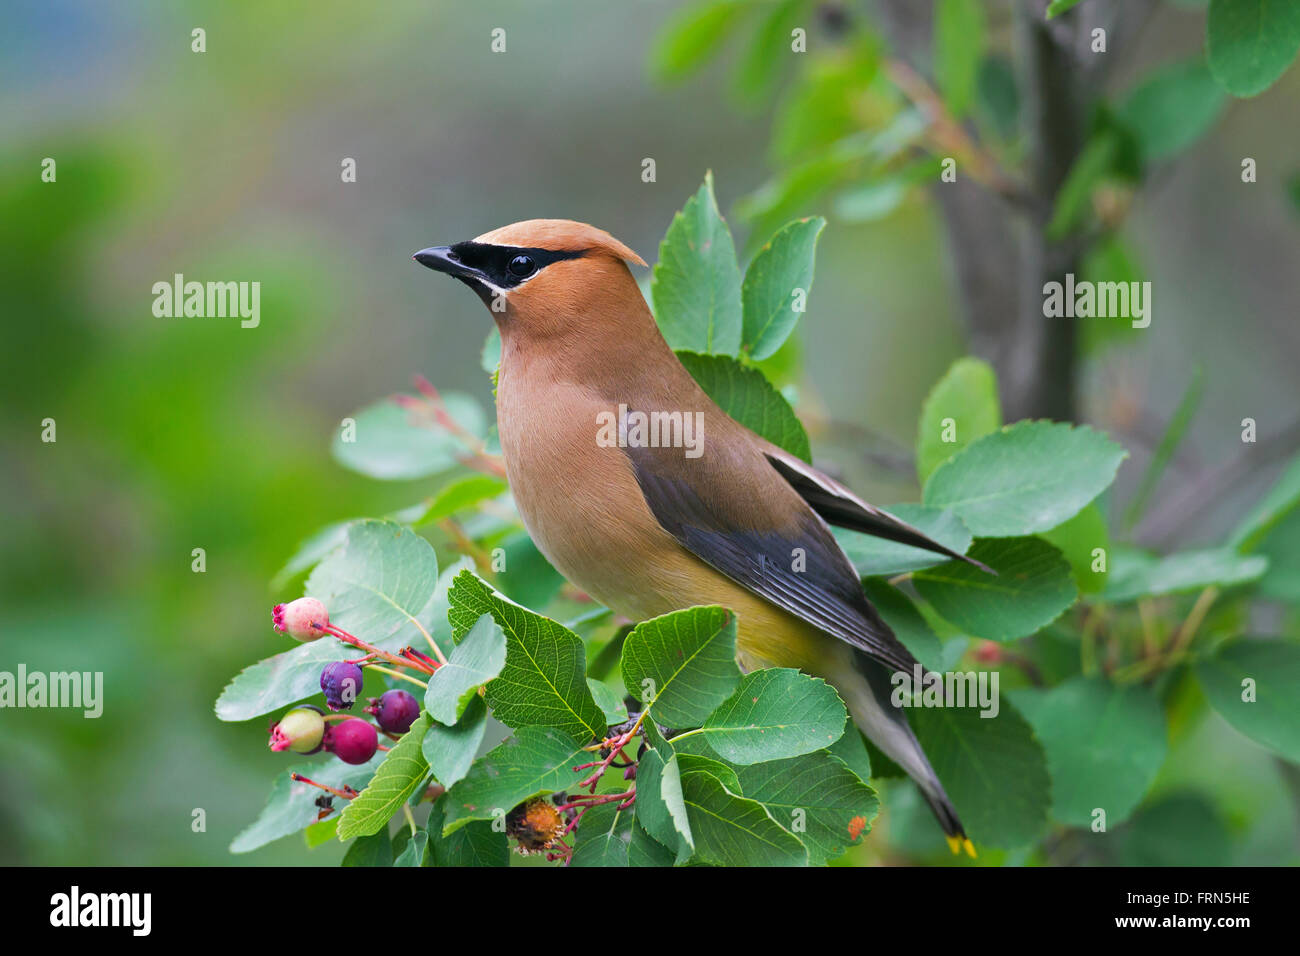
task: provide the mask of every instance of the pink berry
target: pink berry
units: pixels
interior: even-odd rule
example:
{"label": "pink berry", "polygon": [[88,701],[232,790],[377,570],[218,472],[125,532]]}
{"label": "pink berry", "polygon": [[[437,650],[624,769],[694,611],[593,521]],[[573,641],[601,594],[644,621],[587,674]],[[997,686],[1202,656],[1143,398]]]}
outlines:
{"label": "pink berry", "polygon": [[357,718],[350,718],[338,723],[330,725],[325,735],[324,744],[326,750],[334,753],[341,760],[349,764],[362,764],[369,760],[375,753],[378,747],[378,738],[376,728],[367,721]]}
{"label": "pink berry", "polygon": [[303,642],[313,641],[323,636],[329,624],[328,612],[322,602],[312,597],[304,597],[285,604],[277,604],[273,609],[273,624],[276,629],[287,633],[296,640]]}

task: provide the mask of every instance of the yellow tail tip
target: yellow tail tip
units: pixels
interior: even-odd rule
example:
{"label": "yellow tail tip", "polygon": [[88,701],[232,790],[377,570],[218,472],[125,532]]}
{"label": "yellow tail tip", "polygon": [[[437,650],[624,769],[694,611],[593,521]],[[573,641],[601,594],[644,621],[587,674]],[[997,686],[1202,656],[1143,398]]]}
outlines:
{"label": "yellow tail tip", "polygon": [[949,835],[946,838],[949,848],[954,855],[959,855],[961,851],[961,841],[958,837]]}
{"label": "yellow tail tip", "polygon": [[972,842],[969,838],[963,837],[961,842],[962,847],[970,858],[976,858],[977,854]]}

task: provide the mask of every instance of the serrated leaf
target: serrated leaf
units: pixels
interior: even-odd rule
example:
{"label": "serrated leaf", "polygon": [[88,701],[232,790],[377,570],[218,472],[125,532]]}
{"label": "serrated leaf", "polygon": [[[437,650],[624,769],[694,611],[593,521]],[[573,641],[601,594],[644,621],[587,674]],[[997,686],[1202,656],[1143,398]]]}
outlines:
{"label": "serrated leaf", "polygon": [[490,614],[484,614],[454,648],[445,665],[441,666],[429,679],[425,697],[425,708],[433,719],[445,725],[455,725],[483,685],[499,675],[506,661],[506,636]]}
{"label": "serrated leaf", "polygon": [[1008,848],[1028,845],[1043,831],[1051,801],[1051,789],[1044,751],[1028,724],[1006,700],[1002,700],[997,717],[983,718],[978,709],[967,707],[924,707],[912,709],[912,722],[918,738],[972,840],[978,843]]}
{"label": "serrated leaf", "polygon": [[1300,762],[1300,656],[1300,643],[1279,639],[1240,639],[1223,643],[1211,654],[1196,663],[1195,673],[1212,706],[1235,729],[1257,743],[1292,762]]}
{"label": "serrated leaf", "polygon": [[449,594],[453,636],[459,640],[484,612],[491,615],[504,632],[507,640],[506,661],[500,675],[486,685],[486,701],[498,720],[516,729],[529,725],[553,727],[575,740],[602,739],[608,726],[585,681],[585,649],[579,637],[558,623],[509,601],[467,570],[458,575]]}
{"label": "serrated leaf", "polygon": [[[369,406],[351,416],[355,423],[355,441],[344,441],[348,434],[341,428],[330,446],[333,457],[342,465],[369,477],[386,480],[406,480],[426,477],[452,468],[468,449],[455,432],[432,421],[431,417],[404,408],[393,401],[387,399]],[[487,425],[483,410],[477,401],[467,395],[448,393],[441,396],[448,415],[467,432],[480,437],[486,434]]]}
{"label": "serrated leaf", "polygon": [[377,833],[382,829],[428,775],[429,767],[422,753],[422,742],[430,723],[429,715],[422,713],[403,736],[390,749],[365,789],[344,808],[338,828],[339,840],[346,840],[356,836]]}
{"label": "serrated leaf", "polygon": [[431,721],[422,743],[422,752],[431,772],[438,783],[448,789],[466,776],[482,744],[487,726],[487,708],[480,696],[474,695],[455,726],[446,726],[435,721]]}
{"label": "serrated leaf", "polygon": [[788,402],[759,370],[743,366],[733,358],[679,351],[676,356],[708,396],[729,416],[762,437],[806,461],[811,461],[810,445],[806,432]]}
{"label": "serrated leaf", "polygon": [[[323,600],[333,623],[382,649],[393,650],[422,638],[412,621],[425,619],[438,582],[436,555],[429,544],[409,530],[391,521],[364,520],[349,524],[344,542],[318,565],[307,581],[306,593]],[[356,651],[328,635],[263,660],[241,671],[225,688],[215,704],[216,716],[225,721],[247,720],[319,693],[321,668],[328,663],[356,656]]]}
{"label": "serrated leaf", "polygon": [[735,356],[740,349],[742,329],[741,277],[730,231],[718,211],[710,172],[699,190],[675,216],[659,248],[659,259],[654,267],[651,289],[655,317],[668,344],[675,349]]}
{"label": "serrated leaf", "polygon": [[1002,423],[996,376],[991,366],[980,359],[960,358],[954,362],[931,390],[922,406],[916,443],[917,480],[923,485],[938,466],[975,440],[998,429]]}
{"label": "serrated leaf", "polygon": [[734,691],[741,675],[735,661],[736,618],[733,613],[721,607],[696,607],[668,614],[638,624],[624,641],[621,664],[624,687],[648,705],[652,716],[664,725],[685,727],[697,726]]}
{"label": "serrated leaf", "polygon": [[739,782],[744,795],[763,804],[777,823],[797,834],[808,851],[810,863],[820,865],[842,855],[848,846],[857,844],[868,830],[880,807],[875,792],[841,761],[826,750],[787,759],[765,762],[739,768]]}
{"label": "serrated leaf", "polygon": [[640,824],[639,815],[632,828],[628,852],[628,861],[630,866],[643,868],[656,867],[672,867],[675,861],[673,852],[650,836]]}
{"label": "serrated leaf", "polygon": [[[666,762],[674,757],[669,747],[667,759],[657,749],[649,748],[638,761],[636,814],[638,821],[657,842],[670,850],[678,862],[684,862],[693,850],[688,820],[680,788],[680,765],[674,762],[670,775],[665,780]],[[653,722],[647,722],[647,726],[653,726]]]}
{"label": "serrated leaf", "polygon": [[744,676],[735,692],[709,715],[698,733],[726,761],[737,764],[748,764],[795,756],[828,747],[842,735],[845,726],[846,710],[834,688],[824,681],[788,668],[774,668],[754,671]]}
{"label": "serrated leaf", "polygon": [[516,734],[478,760],[465,778],[452,787],[446,795],[444,834],[449,834],[473,820],[488,820],[505,813],[531,797],[565,790],[574,786],[585,774],[572,770],[574,766],[589,763],[591,759],[587,752],[564,733],[552,727],[524,726]]}
{"label": "serrated leaf", "polygon": [[[950,560],[944,555],[843,528],[833,528],[832,532],[861,577],[888,576],[942,564]],[[972,535],[953,511],[916,504],[889,505],[885,510],[935,540],[959,553],[965,553],[973,541]]]}
{"label": "serrated leaf", "polygon": [[694,839],[695,851],[692,858],[699,862],[723,866],[805,866],[808,862],[808,852],[796,837],[780,826],[761,803],[733,794],[715,777],[703,771],[682,773],[681,782],[684,805]]}
{"label": "serrated leaf", "polygon": [[594,807],[585,812],[577,829],[573,852],[569,865],[577,867],[597,866],[602,867],[629,867],[629,846],[631,838],[634,812],[631,808],[620,809],[618,804],[610,803]]}
{"label": "serrated leaf", "polygon": [[1104,594],[1107,600],[1118,602],[1133,600],[1140,597],[1155,596],[1198,590],[1212,585],[1229,587],[1256,581],[1267,571],[1268,559],[1261,555],[1243,555],[1231,548],[1225,547],[1178,553],[1158,558],[1130,548],[1113,548],[1110,557],[1110,568]]}
{"label": "serrated leaf", "polygon": [[1077,676],[1046,690],[1033,688],[1014,691],[1011,698],[1030,723],[1046,753],[1052,788],[1054,819],[1070,826],[1089,827],[1095,820],[1094,810],[1104,809],[1107,826],[1119,824],[1131,815],[1152,785],[1168,751],[1165,715],[1155,695],[1145,686],[1120,687],[1102,679]]}
{"label": "serrated leaf", "polygon": [[746,270],[742,286],[743,320],[742,348],[757,362],[774,354],[791,334],[803,311],[795,311],[797,293],[805,304],[812,285],[817,241],[826,221],[819,216],[790,222],[780,230],[760,249]]}
{"label": "serrated leaf", "polygon": [[323,792],[316,787],[292,780],[291,773],[297,773],[323,784],[341,789],[345,786],[361,789],[380,763],[382,758],[378,755],[364,765],[348,765],[336,760],[301,763],[276,776],[266,804],[255,821],[238,834],[230,845],[230,853],[246,853],[317,823],[319,809],[314,802]]}
{"label": "serrated leaf", "polygon": [[924,504],[953,509],[976,537],[1012,537],[1049,530],[1068,520],[1109,486],[1127,452],[1105,435],[1086,427],[1040,421],[1023,421],[977,439],[933,472],[924,487]]}
{"label": "serrated leaf", "polygon": [[1275,0],[1211,0],[1206,22],[1207,49],[1209,68],[1215,79],[1229,92],[1238,97],[1252,97],[1270,87],[1290,65],[1300,47],[1300,4]]}
{"label": "serrated leaf", "polygon": [[953,561],[938,567],[918,572],[912,577],[917,590],[942,618],[971,636],[1004,642],[1031,634],[1055,620],[1077,599],[1077,592],[1069,566],[1059,550],[1037,537],[977,540],[970,552],[971,557],[986,564],[999,573],[994,576],[963,562]]}

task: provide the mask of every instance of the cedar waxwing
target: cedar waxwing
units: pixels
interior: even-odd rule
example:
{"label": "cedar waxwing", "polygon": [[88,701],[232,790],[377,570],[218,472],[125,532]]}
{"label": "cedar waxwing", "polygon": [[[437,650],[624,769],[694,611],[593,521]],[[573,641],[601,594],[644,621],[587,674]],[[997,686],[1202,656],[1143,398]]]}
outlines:
{"label": "cedar waxwing", "polygon": [[[839,483],[731,419],[707,396],[666,344],[627,264],[646,264],[633,250],[598,228],[569,220],[530,220],[509,225],[465,242],[419,251],[414,260],[463,281],[488,305],[501,332],[502,348],[496,395],[499,436],[513,497],[532,540],[559,572],[604,605],[636,622],[696,605],[723,605],[738,614],[737,657],[741,668],[794,667],[834,685],[861,731],[915,780],[946,834],[951,848],[975,855],[959,818],[901,710],[890,705],[892,671],[911,673],[916,662],[868,600],[853,566],[832,535],[827,522],[969,561],[858,497]],[[598,439],[599,430],[620,410],[679,414],[697,424],[694,450]],[[794,570],[793,554],[803,555],[802,569]]]}

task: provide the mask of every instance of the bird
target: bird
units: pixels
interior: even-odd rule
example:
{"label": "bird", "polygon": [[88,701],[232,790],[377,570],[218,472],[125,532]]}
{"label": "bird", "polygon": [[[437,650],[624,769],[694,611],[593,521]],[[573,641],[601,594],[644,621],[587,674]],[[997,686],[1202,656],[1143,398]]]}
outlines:
{"label": "bird", "polygon": [[[541,552],[562,575],[597,601],[634,622],[695,606],[720,604],[737,617],[737,664],[744,670],[791,666],[835,686],[861,733],[914,780],[955,852],[976,853],[955,808],[900,708],[891,705],[891,673],[920,666],[868,599],[855,569],[830,530],[831,524],[978,564],[862,498],[816,468],[733,420],[700,387],[664,339],[629,267],[647,265],[632,249],[602,229],[573,220],[531,219],[498,228],[467,241],[421,249],[412,258],[469,286],[488,307],[502,337],[496,391],[498,433],[509,485],[524,526]],[[619,410],[696,416],[698,449],[691,455],[667,442],[597,440],[597,424]]]}

